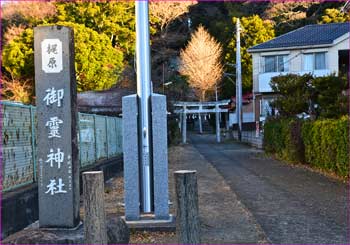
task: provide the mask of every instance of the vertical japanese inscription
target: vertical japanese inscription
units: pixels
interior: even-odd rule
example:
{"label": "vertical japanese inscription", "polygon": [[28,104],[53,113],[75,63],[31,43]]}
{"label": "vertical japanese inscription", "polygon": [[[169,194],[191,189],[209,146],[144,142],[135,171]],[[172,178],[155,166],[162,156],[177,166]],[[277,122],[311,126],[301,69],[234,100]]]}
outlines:
{"label": "vertical japanese inscription", "polygon": [[58,39],[46,39],[41,42],[42,56],[42,68],[44,72],[49,73],[58,73],[62,71],[63,70],[62,61],[62,42]]}
{"label": "vertical japanese inscription", "polygon": [[74,64],[74,50],[73,31],[67,27],[57,26],[35,27],[35,70],[38,129],[38,151],[37,155],[40,169],[39,176],[40,184],[38,185],[39,191],[39,223],[41,227],[73,228],[79,223],[79,169],[77,139],[77,128],[76,121],[77,117],[76,96],[76,86]]}

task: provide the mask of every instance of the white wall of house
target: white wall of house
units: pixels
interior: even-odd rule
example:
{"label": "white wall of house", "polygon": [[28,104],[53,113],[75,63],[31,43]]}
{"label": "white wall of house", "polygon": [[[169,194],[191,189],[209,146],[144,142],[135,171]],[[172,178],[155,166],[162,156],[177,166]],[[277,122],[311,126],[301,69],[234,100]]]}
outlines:
{"label": "white wall of house", "polygon": [[[248,123],[255,122],[254,115],[254,113],[252,112],[244,112],[242,116],[243,117],[242,122],[244,123]],[[233,124],[237,124],[237,118],[236,113],[229,113],[229,125],[232,126]]]}
{"label": "white wall of house", "polygon": [[349,50],[350,48],[350,34],[347,34],[342,37],[338,38],[339,39],[335,41],[338,43],[330,48],[329,47],[328,55],[329,59],[328,60],[329,69],[333,72],[335,72],[337,76],[338,74],[339,62],[338,55],[338,51],[341,50]]}
{"label": "white wall of house", "polygon": [[[252,53],[253,75],[253,93],[272,92],[272,90],[269,84],[272,77],[289,74],[290,73],[302,75],[305,74],[310,73],[315,76],[325,76],[334,73],[338,75],[339,64],[338,63],[338,50],[350,50],[350,41],[349,34],[347,34],[334,41],[335,45],[329,47],[319,48],[315,47],[311,47],[299,49],[294,49],[288,50],[287,48],[282,51],[274,51],[266,52]],[[280,56],[282,55],[286,55],[286,63],[285,67],[286,71],[264,72],[264,61],[266,56]],[[306,56],[315,53],[322,53],[325,52],[325,67],[322,69],[306,69]]]}

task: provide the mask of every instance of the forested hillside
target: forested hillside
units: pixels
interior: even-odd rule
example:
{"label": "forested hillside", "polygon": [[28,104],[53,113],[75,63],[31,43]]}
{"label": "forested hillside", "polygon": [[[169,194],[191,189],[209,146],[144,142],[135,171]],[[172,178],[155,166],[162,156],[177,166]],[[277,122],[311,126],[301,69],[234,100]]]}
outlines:
{"label": "forested hillside", "polygon": [[[134,66],[135,44],[134,2],[68,2],[46,2],[25,2],[7,3],[2,5],[2,42],[2,75],[3,95],[6,99],[17,100],[27,103],[33,103],[34,70],[33,63],[33,27],[40,25],[47,25],[58,24],[74,27],[76,44],[76,73],[79,91],[108,89],[114,86],[120,86],[132,88],[136,87]],[[235,73],[234,68],[230,64],[235,63],[235,20],[240,17],[243,29],[241,34],[243,87],[244,91],[250,91],[252,86],[251,71],[251,58],[247,51],[249,47],[268,40],[274,37],[308,24],[312,24],[349,21],[349,15],[340,11],[345,2],[283,2],[273,0],[266,2],[255,2],[251,1],[237,2],[159,2],[151,3],[150,8],[151,39],[152,49],[152,78],[154,90],[160,92],[165,92],[171,100],[180,99],[194,99],[194,94],[188,85],[188,79],[179,73],[180,57],[180,51],[184,48],[199,25],[203,26],[223,47],[222,64],[225,73]],[[226,99],[236,93],[231,79],[235,79],[233,75],[231,78],[223,77],[219,84],[219,96]],[[214,94],[211,90],[209,97]]]}

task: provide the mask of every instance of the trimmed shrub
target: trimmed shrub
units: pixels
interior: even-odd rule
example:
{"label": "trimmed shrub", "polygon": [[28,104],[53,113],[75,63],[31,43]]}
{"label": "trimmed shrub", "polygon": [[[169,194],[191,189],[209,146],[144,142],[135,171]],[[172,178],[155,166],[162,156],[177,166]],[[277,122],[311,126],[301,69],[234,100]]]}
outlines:
{"label": "trimmed shrub", "polygon": [[301,121],[296,119],[277,119],[266,122],[264,126],[264,148],[266,152],[273,153],[277,155],[278,157],[286,160],[292,162],[302,162],[304,159],[304,149],[302,140],[301,135]]}
{"label": "trimmed shrub", "polygon": [[273,153],[277,154],[281,153],[283,148],[285,148],[284,142],[283,129],[283,125],[282,120],[268,120],[264,125],[264,134],[263,143],[265,151],[269,153]]}
{"label": "trimmed shrub", "polygon": [[348,176],[349,168],[349,122],[349,118],[344,117],[338,120],[330,119],[321,120],[313,122],[305,122],[302,127],[302,133],[305,149],[305,161],[311,165],[321,169],[331,171],[342,177]]}
{"label": "trimmed shrub", "polygon": [[291,120],[286,124],[285,129],[286,133],[285,134],[285,149],[283,149],[283,153],[282,157],[287,160],[291,162],[304,162],[304,147],[303,140],[301,135],[301,131],[302,123],[300,120]]}
{"label": "trimmed shrub", "polygon": [[340,119],[328,119],[313,121],[303,121],[295,119],[290,119],[270,120],[265,123],[264,128],[264,147],[266,152],[276,154],[277,157],[292,162],[298,162],[306,164],[328,171],[332,172],[342,177],[348,177],[350,156],[349,153],[349,117],[343,117]]}

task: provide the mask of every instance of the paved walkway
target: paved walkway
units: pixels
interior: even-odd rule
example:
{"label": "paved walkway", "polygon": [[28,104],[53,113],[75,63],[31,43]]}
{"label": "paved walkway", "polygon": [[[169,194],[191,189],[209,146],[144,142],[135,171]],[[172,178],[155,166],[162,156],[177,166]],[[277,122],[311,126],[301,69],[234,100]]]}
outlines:
{"label": "paved walkway", "polygon": [[[171,147],[169,151],[169,168],[170,192],[171,200],[175,200],[173,171],[180,170],[197,170],[197,175],[199,202],[199,211],[201,230],[201,243],[217,244],[230,243],[236,244],[241,243],[255,244],[260,243],[268,243],[266,236],[252,215],[240,201],[225,180],[218,172],[192,145],[188,145]],[[177,243],[176,239],[168,240],[157,240],[158,243]],[[175,213],[174,208],[171,213]]]}
{"label": "paved walkway", "polygon": [[189,136],[191,143],[199,152],[203,158],[213,166],[224,179],[231,189],[256,220],[271,243],[349,243],[347,216],[347,185],[321,175],[299,167],[295,167],[278,161],[266,158],[262,152],[253,148],[233,142],[217,144],[213,135],[193,135]]}

